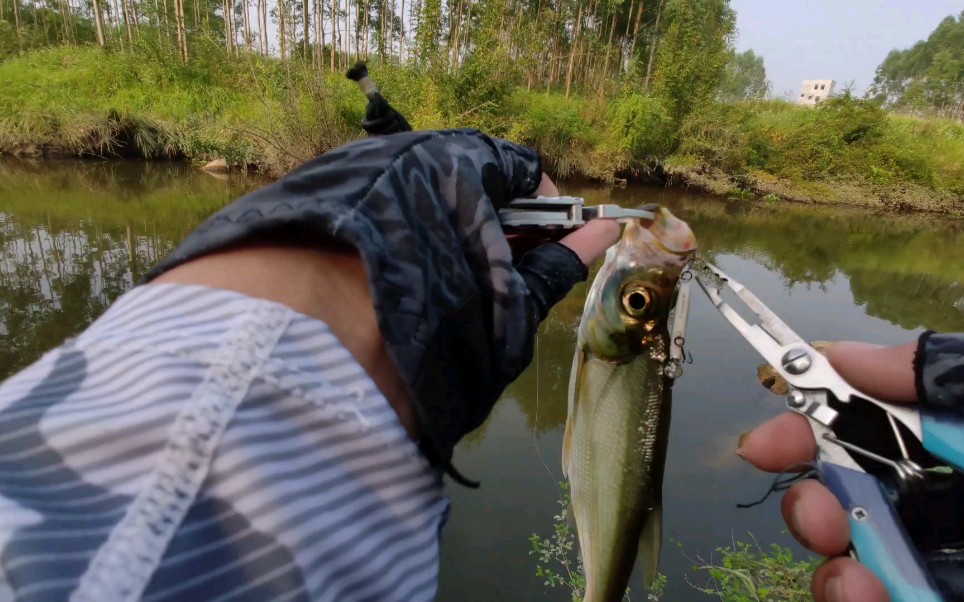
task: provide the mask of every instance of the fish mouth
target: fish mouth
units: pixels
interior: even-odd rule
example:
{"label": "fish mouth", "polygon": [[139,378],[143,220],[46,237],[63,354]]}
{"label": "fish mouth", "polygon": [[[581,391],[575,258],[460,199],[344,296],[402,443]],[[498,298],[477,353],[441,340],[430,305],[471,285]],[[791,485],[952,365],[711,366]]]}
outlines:
{"label": "fish mouth", "polygon": [[[695,235],[687,223],[674,215],[667,207],[654,203],[643,205],[643,209],[654,213],[654,219],[645,226],[654,237],[657,244],[665,252],[676,255],[694,255],[698,248],[698,244]],[[637,220],[638,225],[643,226],[642,220]]]}
{"label": "fish mouth", "polygon": [[627,221],[622,241],[636,252],[649,260],[642,263],[654,262],[667,266],[684,265],[696,252],[698,248],[696,237],[686,222],[673,215],[667,208],[657,204],[647,204],[642,208],[655,214],[652,220],[634,219]]}

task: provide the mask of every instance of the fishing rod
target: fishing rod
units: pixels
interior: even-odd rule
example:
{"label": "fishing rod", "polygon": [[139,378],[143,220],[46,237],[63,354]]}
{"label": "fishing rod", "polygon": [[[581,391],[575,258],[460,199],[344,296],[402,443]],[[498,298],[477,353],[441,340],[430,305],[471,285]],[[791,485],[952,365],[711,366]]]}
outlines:
{"label": "fishing rod", "polygon": [[409,131],[413,129],[403,115],[393,108],[381,94],[374,82],[370,77],[365,62],[359,60],[346,74],[348,78],[356,82],[369,100],[366,109],[366,116],[361,125],[369,135],[375,136],[380,135],[386,135]]}

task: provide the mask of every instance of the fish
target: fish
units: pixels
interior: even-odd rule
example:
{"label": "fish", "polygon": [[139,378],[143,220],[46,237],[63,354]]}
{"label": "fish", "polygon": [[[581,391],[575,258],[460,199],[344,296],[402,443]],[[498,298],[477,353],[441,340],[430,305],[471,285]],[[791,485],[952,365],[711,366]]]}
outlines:
{"label": "fish", "polygon": [[585,579],[585,602],[622,601],[638,556],[642,562],[643,576],[647,589],[656,577],[662,536],[662,485],[669,430],[672,381],[665,369],[670,358],[669,321],[678,281],[686,264],[696,251],[698,242],[689,226],[663,206],[647,205],[655,214],[653,221],[630,220],[619,241],[607,250],[605,260],[590,286],[579,327],[569,386],[568,411],[563,443],[562,468],[570,488],[570,516],[574,523]]}

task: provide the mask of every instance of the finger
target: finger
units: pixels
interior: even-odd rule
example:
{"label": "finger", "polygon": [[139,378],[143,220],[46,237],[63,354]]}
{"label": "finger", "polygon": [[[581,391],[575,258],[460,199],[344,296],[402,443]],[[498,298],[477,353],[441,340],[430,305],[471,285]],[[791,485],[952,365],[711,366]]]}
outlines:
{"label": "finger", "polygon": [[917,346],[916,342],[894,347],[887,347],[855,342],[840,342],[826,348],[826,355],[832,365],[845,380],[858,390],[883,401],[894,402],[911,402],[918,401],[914,381],[914,357]]}
{"label": "finger", "polygon": [[572,249],[587,267],[603,256],[608,248],[617,240],[620,234],[620,226],[615,220],[607,219],[596,219],[590,221],[580,228],[561,239],[560,243]]}
{"label": "finger", "polygon": [[816,445],[811,427],[804,416],[794,413],[784,413],[762,424],[743,439],[736,453],[762,471],[781,472],[795,465],[813,461],[816,453]]}
{"label": "finger", "polygon": [[867,568],[854,559],[847,557],[833,558],[821,566],[815,573],[811,584],[811,588],[816,602],[888,602],[890,598],[882,582]]}
{"label": "finger", "polygon": [[823,556],[836,556],[844,553],[849,545],[849,527],[845,511],[839,502],[829,490],[817,481],[808,480],[796,484],[789,489],[781,503],[781,511],[791,533],[802,545]]}

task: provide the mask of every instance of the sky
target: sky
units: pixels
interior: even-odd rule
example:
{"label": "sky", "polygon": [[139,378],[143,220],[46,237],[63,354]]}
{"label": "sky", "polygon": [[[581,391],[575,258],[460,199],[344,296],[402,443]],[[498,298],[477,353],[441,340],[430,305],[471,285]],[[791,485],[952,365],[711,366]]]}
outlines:
{"label": "sky", "polygon": [[876,68],[892,49],[905,49],[928,36],[946,16],[959,14],[964,8],[964,0],[731,0],[730,4],[737,12],[738,38],[736,44],[738,51],[750,49],[763,56],[768,77],[772,84],[771,96],[795,98],[804,79],[835,79],[839,90],[852,81],[855,94],[862,95],[872,82]]}

